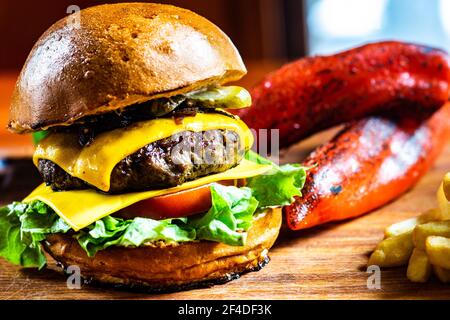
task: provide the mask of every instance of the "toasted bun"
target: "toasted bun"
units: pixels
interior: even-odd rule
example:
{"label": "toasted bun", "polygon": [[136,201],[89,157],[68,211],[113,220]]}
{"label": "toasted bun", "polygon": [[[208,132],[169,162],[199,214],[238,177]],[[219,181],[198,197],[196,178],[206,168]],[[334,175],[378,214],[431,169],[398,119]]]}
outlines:
{"label": "toasted bun", "polygon": [[45,243],[45,249],[53,258],[65,267],[76,265],[80,267],[81,273],[84,278],[98,282],[121,286],[143,288],[148,291],[174,291],[226,282],[235,278],[241,274],[250,271],[258,270],[268,262],[268,250],[274,243],[278,235],[282,220],[281,209],[271,209],[256,218],[248,232],[247,244],[243,246],[231,246],[220,243],[207,241],[198,241],[172,245],[147,246],[135,248],[111,247],[98,252],[93,258],[89,258],[83,250],[71,236],[61,234],[49,236]]}
{"label": "toasted bun", "polygon": [[228,37],[216,26],[206,19],[188,10],[168,5],[145,3],[121,3],[91,7],[58,21],[45,32],[34,46],[19,76],[12,99],[9,128],[18,133],[38,130],[57,125],[67,125],[84,116],[102,113],[159,97],[170,96],[191,91],[209,84],[219,84],[240,79],[247,71],[238,52]]}

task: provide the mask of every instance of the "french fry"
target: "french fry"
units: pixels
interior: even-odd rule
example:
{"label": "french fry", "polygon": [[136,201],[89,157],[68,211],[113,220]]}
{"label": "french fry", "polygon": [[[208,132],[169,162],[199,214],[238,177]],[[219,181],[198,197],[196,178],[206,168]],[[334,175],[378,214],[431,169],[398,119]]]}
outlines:
{"label": "french fry", "polygon": [[429,236],[426,241],[426,252],[432,264],[445,269],[450,269],[450,239],[445,237],[437,236]]}
{"label": "french fry", "polygon": [[406,265],[411,255],[413,250],[412,231],[404,233],[385,239],[378,244],[375,250],[369,258],[368,265],[377,265],[381,267],[390,267]]}
{"label": "french fry", "polygon": [[425,251],[415,248],[410,258],[407,270],[407,276],[410,281],[415,282],[419,282],[423,283],[427,281],[431,274],[432,267],[430,263],[429,259]]}
{"label": "french fry", "polygon": [[423,213],[418,216],[396,223],[391,225],[385,229],[385,238],[387,238],[411,231],[417,226],[415,225],[426,223],[431,221],[435,219],[435,217],[439,215],[438,209],[432,209]]}
{"label": "french fry", "polygon": [[438,266],[433,266],[433,269],[434,273],[438,278],[441,282],[445,283],[449,283],[450,281],[450,270],[442,268]]}
{"label": "french fry", "polygon": [[437,193],[437,199],[439,206],[440,211],[440,215],[439,220],[449,220],[450,218],[450,202],[447,197],[447,196],[444,191],[444,183],[446,186],[446,190],[448,193],[448,182],[446,182],[447,174],[443,182],[440,186]]}
{"label": "french fry", "polygon": [[385,238],[387,238],[397,236],[404,233],[412,231],[419,222],[419,217],[417,216],[391,225],[386,228],[385,231]]}
{"label": "french fry", "polygon": [[442,283],[450,283],[450,171],[445,176],[437,192],[438,208],[429,210],[416,217],[405,220],[388,226],[385,230],[385,239],[378,244],[375,250],[369,258],[368,265],[377,265],[381,267],[392,267],[408,264],[407,273],[407,278],[413,282],[426,282],[431,277],[432,270]]}
{"label": "french fry", "polygon": [[428,237],[433,236],[450,237],[450,220],[446,221],[436,221],[430,222],[423,224],[418,225],[414,228],[413,235],[413,242],[415,247],[424,251],[426,247],[426,241]]}
{"label": "french fry", "polygon": [[448,202],[449,200],[450,202],[450,172],[447,172],[445,176],[444,175],[443,184],[443,189],[445,196]]}

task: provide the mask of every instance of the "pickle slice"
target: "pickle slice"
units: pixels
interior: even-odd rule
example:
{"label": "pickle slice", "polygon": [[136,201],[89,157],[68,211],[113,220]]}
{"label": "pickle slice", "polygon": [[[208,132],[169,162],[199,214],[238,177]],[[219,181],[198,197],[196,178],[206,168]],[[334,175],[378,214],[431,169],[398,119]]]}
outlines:
{"label": "pickle slice", "polygon": [[248,107],[251,105],[251,97],[249,92],[245,89],[241,87],[237,86],[228,86],[224,87],[215,87],[210,89],[189,94],[187,96],[188,103],[199,107],[208,108],[238,109]]}

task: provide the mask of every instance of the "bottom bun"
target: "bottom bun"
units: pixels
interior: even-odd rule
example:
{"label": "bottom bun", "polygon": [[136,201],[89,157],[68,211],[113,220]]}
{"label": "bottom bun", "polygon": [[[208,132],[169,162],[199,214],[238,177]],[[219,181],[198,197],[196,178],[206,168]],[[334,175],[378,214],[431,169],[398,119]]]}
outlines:
{"label": "bottom bun", "polygon": [[229,281],[238,278],[240,274],[261,269],[268,261],[268,251],[276,240],[280,229],[282,220],[281,209],[270,209],[256,216],[251,227],[248,231],[246,246],[231,246],[221,243],[209,241],[198,241],[176,244],[157,243],[135,248],[117,247],[110,247],[97,253],[94,257],[88,257],[85,252],[70,235],[58,234],[49,236],[44,243],[45,250],[58,262],[65,268],[74,265],[80,267],[82,278],[93,282],[150,291],[177,291],[208,286]]}

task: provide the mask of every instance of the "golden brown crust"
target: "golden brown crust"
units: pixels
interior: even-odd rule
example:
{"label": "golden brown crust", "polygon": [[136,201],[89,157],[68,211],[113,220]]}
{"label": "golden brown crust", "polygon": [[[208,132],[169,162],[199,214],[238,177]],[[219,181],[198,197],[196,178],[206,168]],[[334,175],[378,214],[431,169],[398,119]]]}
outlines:
{"label": "golden brown crust", "polygon": [[11,104],[9,128],[16,132],[29,132],[60,124],[68,124],[84,116],[105,112],[159,97],[188,92],[210,84],[220,84],[239,79],[247,72],[238,52],[228,37],[216,26],[204,18],[188,10],[168,5],[145,3],[122,3],[96,6],[80,11],[79,28],[73,16],[69,16],[55,23],[41,37],[33,48],[23,68],[16,85]]}
{"label": "golden brown crust", "polygon": [[224,279],[232,280],[234,275],[258,269],[267,261],[267,253],[277,238],[282,219],[280,209],[270,209],[255,219],[248,233],[247,246],[231,246],[216,242],[204,241],[190,242],[172,246],[163,246],[159,247],[151,246],[134,248],[112,247],[98,252],[93,258],[89,258],[83,250],[73,238],[67,235],[53,235],[47,238],[45,248],[53,258],[64,266],[79,265],[83,277],[99,282],[120,285],[153,288],[159,290],[190,287],[216,281],[223,282]]}

